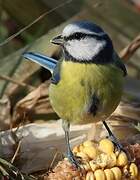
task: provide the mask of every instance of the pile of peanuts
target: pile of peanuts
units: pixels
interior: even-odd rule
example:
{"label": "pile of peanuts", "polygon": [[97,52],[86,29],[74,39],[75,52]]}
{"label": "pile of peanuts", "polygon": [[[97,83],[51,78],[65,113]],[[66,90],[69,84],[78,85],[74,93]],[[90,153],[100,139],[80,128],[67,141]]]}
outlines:
{"label": "pile of peanuts", "polygon": [[86,175],[85,179],[88,180],[114,180],[133,179],[138,180],[139,178],[137,165],[133,162],[129,163],[126,153],[122,151],[118,152],[115,148],[114,144],[108,139],[102,139],[99,143],[95,143],[91,141],[86,141],[79,145],[74,147],[73,150],[74,155],[79,159],[80,159],[81,168],[85,170],[86,171]]}

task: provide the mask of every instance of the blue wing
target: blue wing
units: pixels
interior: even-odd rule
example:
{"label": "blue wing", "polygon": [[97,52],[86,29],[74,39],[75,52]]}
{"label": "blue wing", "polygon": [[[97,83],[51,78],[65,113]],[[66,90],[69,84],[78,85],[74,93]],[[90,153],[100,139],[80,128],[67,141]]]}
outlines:
{"label": "blue wing", "polygon": [[48,69],[52,74],[56,66],[58,61],[54,59],[38,53],[28,52],[27,52],[23,54],[23,57],[27,59],[37,63],[46,69]]}
{"label": "blue wing", "polygon": [[117,53],[114,52],[113,56],[114,54],[113,59],[114,57],[114,64],[120,69],[121,69],[125,77],[127,74],[127,70],[125,66],[120,58],[117,54]]}
{"label": "blue wing", "polygon": [[55,84],[57,84],[60,80],[60,68],[61,62],[54,59],[38,53],[31,52],[27,52],[23,54],[23,57],[27,59],[37,63],[46,69],[48,69],[52,74],[51,82]]}
{"label": "blue wing", "polygon": [[62,61],[60,60],[59,60],[53,72],[52,76],[51,81],[53,84],[57,84],[60,80],[60,76],[61,66]]}

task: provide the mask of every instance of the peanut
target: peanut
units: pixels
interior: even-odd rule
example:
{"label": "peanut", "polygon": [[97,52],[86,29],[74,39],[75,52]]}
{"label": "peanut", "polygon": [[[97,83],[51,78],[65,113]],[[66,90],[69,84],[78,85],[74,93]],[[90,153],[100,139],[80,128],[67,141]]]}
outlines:
{"label": "peanut", "polygon": [[112,173],[113,171],[114,176],[114,180],[122,180],[122,174],[121,170],[117,167],[112,167],[114,168],[111,168]]}
{"label": "peanut", "polygon": [[126,153],[122,152],[120,152],[117,159],[117,166],[124,166],[128,164],[128,159]]}
{"label": "peanut", "polygon": [[89,171],[86,176],[86,180],[95,180],[95,179],[94,175],[92,171]]}
{"label": "peanut", "polygon": [[99,169],[95,171],[94,174],[96,180],[105,180],[105,174],[103,170]]}
{"label": "peanut", "polygon": [[82,152],[86,154],[87,154],[90,159],[95,159],[95,158],[97,155],[97,149],[95,147],[91,146],[86,146],[84,147]]}
{"label": "peanut", "polygon": [[129,172],[130,172],[132,177],[137,177],[138,175],[138,169],[135,163],[131,163],[129,168]]}
{"label": "peanut", "polygon": [[106,179],[107,180],[114,180],[114,175],[112,171],[110,170],[112,169],[105,169],[104,171]]}
{"label": "peanut", "polygon": [[109,154],[114,152],[114,146],[112,142],[108,139],[102,139],[99,143],[99,149],[103,152]]}

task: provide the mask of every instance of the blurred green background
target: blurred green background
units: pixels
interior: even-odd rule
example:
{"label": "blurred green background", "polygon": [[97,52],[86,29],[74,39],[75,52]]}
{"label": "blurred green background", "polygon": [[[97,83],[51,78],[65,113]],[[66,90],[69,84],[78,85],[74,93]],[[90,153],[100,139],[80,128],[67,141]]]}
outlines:
{"label": "blurred green background", "polygon": [[[83,11],[87,11],[82,18],[88,19],[90,13],[90,20],[92,11],[92,20],[96,22],[105,28],[111,35],[114,42],[116,48],[119,50],[123,48],[125,44],[126,44],[131,40],[139,33],[140,29],[140,0],[103,0],[105,1],[99,0],[70,0],[72,1],[59,8],[50,13],[41,20],[35,24],[30,28],[22,33],[4,46],[0,47],[0,58],[4,57],[38,38],[49,31],[49,30],[74,16],[79,13]],[[50,0],[52,1],[46,0],[22,0],[24,1],[16,0],[0,0],[0,42],[3,42],[6,38],[15,33],[25,26],[27,25],[37,18],[45,12],[49,12],[51,9],[55,8],[61,4],[67,2],[66,0]]]}

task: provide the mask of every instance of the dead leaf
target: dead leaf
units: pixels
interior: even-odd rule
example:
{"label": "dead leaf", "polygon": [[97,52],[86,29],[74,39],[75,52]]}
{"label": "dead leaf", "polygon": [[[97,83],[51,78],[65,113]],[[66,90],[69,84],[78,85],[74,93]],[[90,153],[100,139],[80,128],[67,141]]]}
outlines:
{"label": "dead leaf", "polygon": [[[43,83],[37,88],[30,93],[17,103],[14,110],[13,119],[13,126],[14,126],[22,122],[22,123],[25,122],[27,123],[28,121],[31,122],[34,120],[32,119],[41,119],[42,115],[44,120],[44,116],[46,116],[46,120],[49,116],[49,114],[55,114],[50,104],[48,96],[48,87],[50,83],[49,81],[45,83]],[[36,118],[34,117],[37,116]]]}
{"label": "dead leaf", "polygon": [[10,112],[11,108],[10,100],[9,100],[8,96],[4,95],[0,100],[0,131],[3,130],[9,129],[11,120],[11,116]]}

